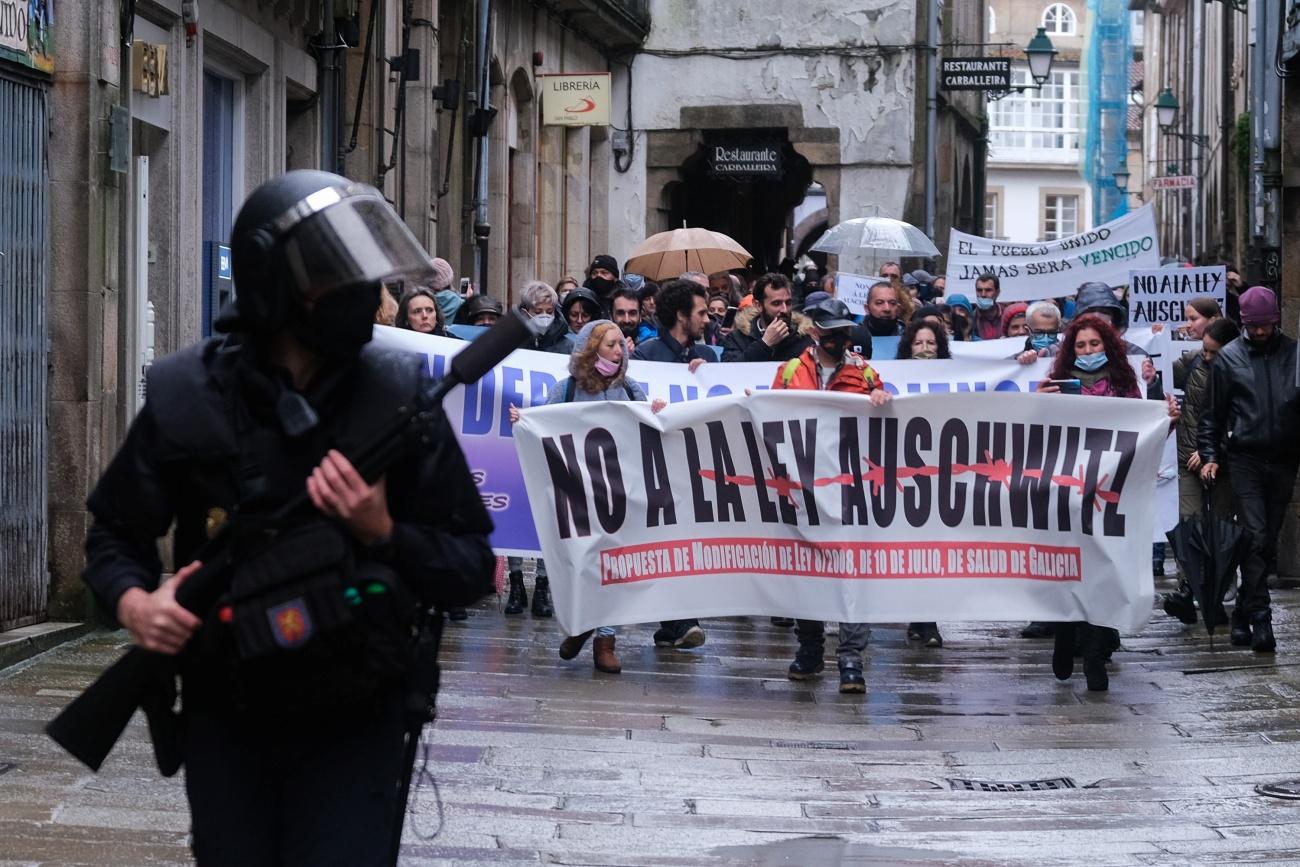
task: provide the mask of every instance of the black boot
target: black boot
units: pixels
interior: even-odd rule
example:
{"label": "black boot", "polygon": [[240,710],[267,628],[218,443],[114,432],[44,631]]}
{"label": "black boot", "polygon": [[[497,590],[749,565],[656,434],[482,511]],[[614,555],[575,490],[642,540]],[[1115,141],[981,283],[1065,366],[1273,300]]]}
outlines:
{"label": "black boot", "polygon": [[522,571],[514,570],[509,573],[509,594],[503,612],[508,615],[520,615],[528,604],[528,595],[524,584]]}
{"label": "black boot", "polygon": [[1276,649],[1276,641],[1271,625],[1271,613],[1268,609],[1253,615],[1251,619],[1251,629],[1252,635],[1251,646],[1253,651],[1257,653],[1274,653]]}
{"label": "black boot", "polygon": [[532,602],[531,611],[534,617],[547,618],[554,616],[554,609],[550,598],[548,577],[544,575],[538,575],[536,578]]}
{"label": "black boot", "polygon": [[1193,596],[1186,582],[1181,582],[1175,592],[1164,595],[1162,607],[1166,614],[1177,619],[1185,625],[1194,625],[1198,618]]}
{"label": "black boot", "polygon": [[1058,680],[1068,680],[1072,675],[1073,671],[1077,629],[1077,623],[1060,623],[1055,625],[1052,665],[1053,672]]}
{"label": "black boot", "polygon": [[1230,643],[1234,646],[1244,647],[1252,645],[1251,626],[1244,612],[1238,604],[1234,609],[1230,618]]}
{"label": "black boot", "polygon": [[1056,624],[1043,622],[1031,622],[1019,632],[1021,637],[1033,639],[1044,638],[1052,636]]}
{"label": "black boot", "polygon": [[1083,665],[1088,691],[1108,691],[1109,680],[1106,665],[1109,649],[1116,644],[1118,637],[1116,630],[1084,623],[1079,625],[1079,641],[1083,648]]}

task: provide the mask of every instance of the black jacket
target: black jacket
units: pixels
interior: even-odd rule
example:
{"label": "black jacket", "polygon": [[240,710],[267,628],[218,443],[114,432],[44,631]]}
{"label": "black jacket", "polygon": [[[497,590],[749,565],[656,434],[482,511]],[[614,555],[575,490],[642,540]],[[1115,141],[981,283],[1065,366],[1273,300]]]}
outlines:
{"label": "black jacket", "polygon": [[814,344],[808,333],[812,323],[806,316],[797,313],[792,316],[794,331],[775,347],[770,347],[762,340],[763,330],[761,319],[761,308],[756,304],[739,313],[736,318],[733,329],[721,342],[722,351],[721,362],[753,362],[786,361],[799,357],[803,351]]}
{"label": "black jacket", "polygon": [[[160,360],[149,370],[147,402],[131,426],[127,438],[87,501],[94,520],[86,539],[87,563],[83,578],[111,616],[121,595],[130,588],[156,589],[162,569],[156,541],[175,525],[173,560],[177,567],[190,563],[211,532],[243,501],[243,513],[268,513],[304,488],[306,477],[331,447],[347,453],[385,422],[399,404],[421,401],[430,384],[420,357],[367,347],[357,362],[323,369],[303,395],[321,419],[314,430],[294,440],[282,431],[275,408],[287,389],[283,376],[251,363],[252,351],[233,338],[213,338]],[[459,446],[445,418],[439,419],[433,445],[400,459],[387,473],[387,502],[395,524],[390,545],[381,557],[422,601],[442,607],[470,604],[491,590],[494,559],[487,537],[493,528]]]}
{"label": "black jacket", "polygon": [[1231,452],[1242,453],[1277,461],[1295,461],[1300,455],[1300,391],[1297,387],[1297,341],[1279,332],[1262,347],[1241,336],[1228,344],[1220,351],[1210,370],[1205,401],[1198,429],[1198,449],[1205,463],[1220,462],[1225,457],[1221,443]]}
{"label": "black jacket", "polygon": [[523,344],[521,348],[539,351],[553,352],[567,355],[572,353],[573,344],[566,318],[557,312],[551,325],[543,335],[533,337]]}
{"label": "black jacket", "polygon": [[688,363],[697,357],[707,361],[717,361],[716,354],[702,344],[692,343],[682,347],[666,330],[661,329],[656,337],[638,344],[631,358],[640,360],[666,362]]}

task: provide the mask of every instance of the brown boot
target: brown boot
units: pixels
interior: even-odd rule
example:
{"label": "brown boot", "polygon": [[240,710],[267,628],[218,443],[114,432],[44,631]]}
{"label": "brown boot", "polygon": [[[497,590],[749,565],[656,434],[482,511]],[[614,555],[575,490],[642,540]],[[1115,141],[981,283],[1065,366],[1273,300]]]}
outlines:
{"label": "brown boot", "polygon": [[578,635],[565,638],[561,643],[559,650],[560,659],[570,660],[576,657],[592,634],[593,630],[589,630]]}
{"label": "brown boot", "polygon": [[607,636],[597,636],[593,643],[593,656],[595,668],[602,672],[616,674],[621,672],[621,664],[615,653],[615,636],[609,635]]}

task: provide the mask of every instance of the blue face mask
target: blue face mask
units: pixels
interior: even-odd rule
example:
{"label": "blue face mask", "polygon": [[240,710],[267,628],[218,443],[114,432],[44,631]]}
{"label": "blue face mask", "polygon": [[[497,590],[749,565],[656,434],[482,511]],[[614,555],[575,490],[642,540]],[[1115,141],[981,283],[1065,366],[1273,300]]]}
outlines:
{"label": "blue face mask", "polygon": [[1088,372],[1094,372],[1105,366],[1108,360],[1107,354],[1103,351],[1090,354],[1077,356],[1075,364],[1079,369]]}
{"label": "blue face mask", "polygon": [[993,308],[995,304],[995,300],[993,298],[981,296],[977,296],[974,300],[976,307],[981,310],[988,310]]}
{"label": "blue face mask", "polygon": [[1043,350],[1049,348],[1057,342],[1058,333],[1052,332],[1033,333],[1030,340],[1032,347],[1036,350]]}

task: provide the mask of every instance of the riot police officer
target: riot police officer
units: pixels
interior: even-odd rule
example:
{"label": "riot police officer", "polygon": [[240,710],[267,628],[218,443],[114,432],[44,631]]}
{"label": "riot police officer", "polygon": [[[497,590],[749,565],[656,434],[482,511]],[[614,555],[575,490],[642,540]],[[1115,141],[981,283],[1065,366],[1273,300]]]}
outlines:
{"label": "riot police officer", "polygon": [[[242,207],[231,234],[236,307],[219,325],[226,333],[157,361],[149,372],[147,401],[91,498],[85,579],[99,600],[142,648],[179,656],[180,706],[171,746],[184,764],[198,864],[370,865],[391,862],[389,839],[402,810],[404,695],[414,617],[422,609],[470,604],[491,589],[493,558],[487,539],[492,526],[446,419],[438,416],[431,444],[406,450],[384,475],[369,483],[347,458],[401,407],[422,401],[430,384],[421,358],[367,347],[383,280],[425,278],[431,260],[377,190],[322,171],[294,171],[260,186]],[[237,559],[230,588],[214,611],[192,614],[175,601],[175,588],[195,572],[196,551],[228,523]],[[270,537],[266,518],[305,489],[312,505]],[[157,540],[174,527],[175,576],[162,584]]]}

